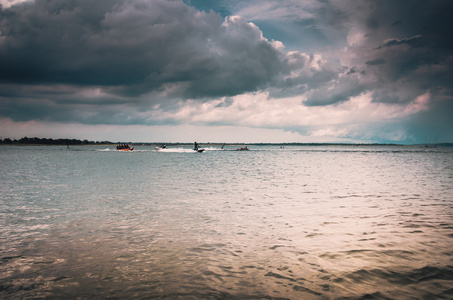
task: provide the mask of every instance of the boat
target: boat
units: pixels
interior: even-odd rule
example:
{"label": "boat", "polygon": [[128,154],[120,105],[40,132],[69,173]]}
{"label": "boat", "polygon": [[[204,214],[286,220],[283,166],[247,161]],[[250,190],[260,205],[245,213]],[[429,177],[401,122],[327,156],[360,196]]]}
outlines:
{"label": "boat", "polygon": [[197,142],[196,143],[195,141],[193,150],[199,153],[203,152],[205,149],[203,148],[199,148],[199,146]]}
{"label": "boat", "polygon": [[124,145],[119,145],[115,148],[117,148],[117,151],[133,151],[134,149],[134,147],[131,147],[127,144],[122,144]]}
{"label": "boat", "polygon": [[162,145],[154,148],[158,151],[162,150],[167,149],[167,148],[165,144]]}
{"label": "boat", "polygon": [[239,148],[235,151],[248,151],[249,149],[246,145],[245,147]]}

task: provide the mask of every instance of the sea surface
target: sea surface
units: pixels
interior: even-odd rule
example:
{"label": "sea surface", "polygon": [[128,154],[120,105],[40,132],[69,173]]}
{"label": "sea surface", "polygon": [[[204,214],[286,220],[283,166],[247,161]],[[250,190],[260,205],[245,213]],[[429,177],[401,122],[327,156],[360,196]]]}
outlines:
{"label": "sea surface", "polygon": [[453,147],[422,148],[418,146],[250,146],[250,151],[234,151],[237,147],[227,146],[222,150],[214,145],[201,153],[179,146],[158,152],[149,146],[136,146],[137,152],[117,152],[115,147],[99,146],[62,147],[54,146],[0,146],[0,299],[379,299],[453,299]]}

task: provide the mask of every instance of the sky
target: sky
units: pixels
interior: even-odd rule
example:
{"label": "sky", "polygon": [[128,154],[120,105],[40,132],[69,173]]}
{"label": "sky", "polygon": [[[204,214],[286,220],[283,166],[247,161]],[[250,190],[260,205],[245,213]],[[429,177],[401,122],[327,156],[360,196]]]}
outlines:
{"label": "sky", "polygon": [[449,0],[120,0],[99,1],[78,0],[0,0],[0,138],[38,137],[139,142],[156,142],[317,143],[321,142],[414,144],[453,141],[453,17],[453,1]]}

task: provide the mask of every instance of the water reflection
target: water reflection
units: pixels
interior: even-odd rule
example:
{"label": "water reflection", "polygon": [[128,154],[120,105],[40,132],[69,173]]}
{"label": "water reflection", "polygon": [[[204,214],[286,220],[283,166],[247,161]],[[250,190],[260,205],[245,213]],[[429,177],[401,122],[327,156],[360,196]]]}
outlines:
{"label": "water reflection", "polygon": [[[52,147],[23,153],[0,152],[4,162],[15,161],[15,165],[6,163],[21,179],[2,176],[1,206],[1,296],[16,298],[107,298],[232,299],[315,299],[375,297],[397,299],[408,298],[453,297],[449,283],[453,279],[452,254],[453,223],[452,219],[453,157],[450,150],[422,152],[416,149],[375,147],[363,149],[339,147],[274,149],[264,147],[239,154],[233,151],[206,151],[200,155],[185,152],[161,153],[146,151],[128,154],[103,151],[63,152]],[[55,176],[38,176],[43,173]]]}

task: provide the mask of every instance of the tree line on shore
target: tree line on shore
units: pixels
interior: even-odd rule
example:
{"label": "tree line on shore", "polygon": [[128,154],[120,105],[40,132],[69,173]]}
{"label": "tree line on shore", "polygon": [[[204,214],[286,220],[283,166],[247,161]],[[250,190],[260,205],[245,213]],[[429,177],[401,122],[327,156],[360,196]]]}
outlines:
{"label": "tree line on shore", "polygon": [[83,140],[63,138],[56,139],[48,138],[24,137],[20,139],[12,139],[8,138],[2,139],[0,137],[0,144],[10,145],[11,144],[39,145],[87,145],[108,144],[114,144],[109,141],[90,141],[85,139]]}
{"label": "tree line on shore", "polygon": [[[90,141],[86,139],[82,140],[63,138],[54,139],[50,138],[24,137],[20,139],[14,139],[6,138],[2,139],[0,136],[0,145],[110,145],[115,144],[109,141]],[[248,143],[249,145],[264,146],[268,145],[291,146],[303,145],[306,146],[327,146],[336,145],[359,146],[403,146],[400,144],[377,144],[379,143],[367,144],[335,143]],[[116,144],[137,144],[149,146],[150,145],[160,145],[165,144],[175,146],[189,144],[187,143],[151,142],[153,143],[145,142],[136,143],[128,142],[117,142]],[[453,143],[438,143],[430,145],[443,146],[453,146]],[[200,144],[211,145],[222,145],[222,143],[214,143],[206,142]],[[228,143],[228,145],[243,145],[243,143]]]}

